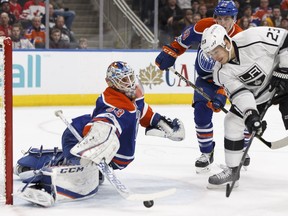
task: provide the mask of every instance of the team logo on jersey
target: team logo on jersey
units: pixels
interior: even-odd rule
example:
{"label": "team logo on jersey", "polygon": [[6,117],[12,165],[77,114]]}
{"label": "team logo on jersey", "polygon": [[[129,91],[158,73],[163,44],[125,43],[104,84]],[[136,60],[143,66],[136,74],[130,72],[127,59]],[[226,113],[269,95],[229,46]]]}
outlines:
{"label": "team logo on jersey", "polygon": [[215,61],[209,56],[204,53],[203,50],[200,49],[198,53],[198,63],[201,69],[202,70],[206,72],[210,72],[214,71],[211,69],[214,67],[215,63]]}
{"label": "team logo on jersey", "polygon": [[190,34],[190,28],[187,29],[187,31],[186,29],[182,35],[182,39],[185,40]]}
{"label": "team logo on jersey", "polygon": [[264,81],[266,77],[266,76],[262,71],[258,65],[254,65],[243,74],[242,73],[239,77],[239,79],[247,85],[250,86],[261,86]]}

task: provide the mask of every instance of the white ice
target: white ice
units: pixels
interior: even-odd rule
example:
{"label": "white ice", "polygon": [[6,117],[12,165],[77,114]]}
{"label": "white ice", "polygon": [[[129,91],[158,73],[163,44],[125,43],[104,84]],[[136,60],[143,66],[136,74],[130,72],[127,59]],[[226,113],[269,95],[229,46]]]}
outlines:
{"label": "white ice", "polygon": [[[225,197],[225,190],[208,190],[206,187],[209,175],[220,171],[219,165],[224,164],[223,131],[223,123],[224,113],[218,113],[214,115],[214,135],[216,143],[215,154],[215,161],[209,174],[196,174],[194,164],[196,159],[200,154],[195,133],[193,117],[193,108],[189,105],[179,105],[175,106],[169,105],[153,105],[153,110],[172,118],[177,117],[183,121],[186,128],[186,139],[180,142],[175,142],[162,138],[145,136],[143,128],[139,129],[135,159],[131,165],[122,171],[116,171],[117,175],[130,190],[140,193],[150,193],[176,187],[176,193],[168,197],[155,200],[153,207],[148,209],[141,202],[123,200],[106,180],[95,197],[85,200],[66,203],[58,203],[54,206],[49,208],[38,207],[15,197],[13,206],[1,206],[0,216],[60,215],[73,216],[84,215],[82,216],[112,215],[139,216],[143,215],[156,216],[188,216],[192,215],[203,216],[281,216],[288,216],[288,148],[271,150],[255,138],[250,149],[251,163],[247,171],[242,170],[239,188],[234,188],[229,198]],[[22,155],[21,150],[27,150],[31,146],[38,147],[42,145],[46,148],[61,147],[61,134],[65,128],[64,123],[53,114],[55,110],[62,109],[68,119],[86,113],[92,113],[93,106],[74,107],[38,107],[14,108],[14,164]],[[270,141],[282,138],[288,134],[285,130],[277,107],[271,107],[265,117],[268,123],[268,128],[264,135],[265,139]],[[14,193],[24,185],[14,175]]]}

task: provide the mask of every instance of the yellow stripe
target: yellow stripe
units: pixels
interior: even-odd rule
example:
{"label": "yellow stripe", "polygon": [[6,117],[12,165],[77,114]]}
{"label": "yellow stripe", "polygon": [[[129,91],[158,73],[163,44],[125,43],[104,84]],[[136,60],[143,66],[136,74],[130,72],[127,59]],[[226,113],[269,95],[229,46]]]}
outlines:
{"label": "yellow stripe", "polygon": [[[83,95],[75,94],[69,94],[63,95],[21,95],[13,96],[13,106],[59,106],[94,105],[97,98],[98,98],[99,94],[87,94]],[[149,104],[191,104],[192,100],[193,94],[145,94],[145,101]]]}

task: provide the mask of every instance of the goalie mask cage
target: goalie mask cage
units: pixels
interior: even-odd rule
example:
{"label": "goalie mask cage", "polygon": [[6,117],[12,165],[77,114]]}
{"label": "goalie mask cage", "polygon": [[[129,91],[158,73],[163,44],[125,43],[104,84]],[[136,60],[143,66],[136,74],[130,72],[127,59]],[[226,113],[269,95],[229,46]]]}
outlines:
{"label": "goalie mask cage", "polygon": [[1,127],[0,138],[0,187],[0,204],[13,204],[13,200],[12,196],[13,190],[13,159],[12,142],[13,136],[12,131],[13,127],[12,122],[12,84],[12,42],[10,38],[0,37],[0,81],[1,97],[0,95],[1,106],[0,129]]}

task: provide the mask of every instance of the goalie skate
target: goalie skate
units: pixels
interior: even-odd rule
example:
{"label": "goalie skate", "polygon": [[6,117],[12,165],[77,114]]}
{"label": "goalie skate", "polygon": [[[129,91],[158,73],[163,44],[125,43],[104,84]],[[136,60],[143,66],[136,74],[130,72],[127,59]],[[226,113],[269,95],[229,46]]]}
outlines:
{"label": "goalie skate", "polygon": [[234,187],[238,187],[239,183],[238,182],[240,178],[240,175],[236,176],[237,167],[229,168],[231,167],[225,167],[222,172],[219,173],[211,176],[209,177],[208,182],[207,188],[210,189],[218,189],[225,188],[227,183],[231,184],[234,179],[236,179],[236,181]]}
{"label": "goalie skate", "polygon": [[206,173],[210,171],[211,170],[210,165],[213,163],[214,159],[214,153],[213,151],[210,153],[202,153],[200,157],[199,157],[195,163],[196,171],[197,174]]}
{"label": "goalie skate", "polygon": [[50,194],[43,189],[41,190],[36,188],[37,186],[35,185],[33,186],[31,186],[24,189],[24,191],[21,190],[15,195],[19,198],[23,199],[32,203],[35,204],[39,205],[43,207],[49,207],[53,205],[54,205],[55,201],[51,194]]}

